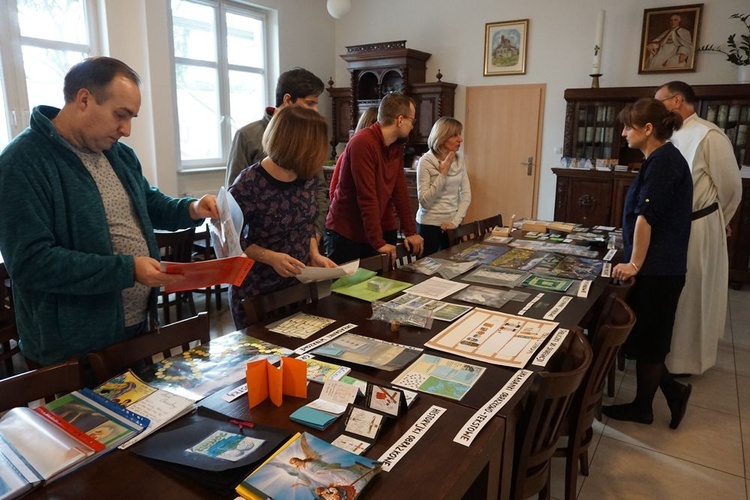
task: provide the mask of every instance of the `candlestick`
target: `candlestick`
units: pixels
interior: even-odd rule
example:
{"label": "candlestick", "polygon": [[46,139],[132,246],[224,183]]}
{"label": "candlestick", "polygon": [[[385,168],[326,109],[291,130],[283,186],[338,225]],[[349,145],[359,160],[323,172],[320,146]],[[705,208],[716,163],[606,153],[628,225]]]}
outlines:
{"label": "candlestick", "polygon": [[594,54],[591,74],[601,74],[601,59],[603,36],[603,31],[605,16],[605,11],[601,10],[598,15],[596,28],[596,32],[593,51]]}

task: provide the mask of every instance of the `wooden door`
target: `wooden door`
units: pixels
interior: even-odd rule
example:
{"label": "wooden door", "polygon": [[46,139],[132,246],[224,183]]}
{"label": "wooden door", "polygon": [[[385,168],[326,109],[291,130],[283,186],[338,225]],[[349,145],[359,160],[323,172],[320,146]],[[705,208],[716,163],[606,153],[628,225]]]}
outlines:
{"label": "wooden door", "polygon": [[[515,213],[516,218],[536,218],[537,210],[544,101],[546,85],[541,84],[524,85],[467,87],[464,139],[464,149],[471,186],[472,202],[464,221],[469,222],[501,213],[506,224]],[[531,157],[531,167],[526,165]]]}

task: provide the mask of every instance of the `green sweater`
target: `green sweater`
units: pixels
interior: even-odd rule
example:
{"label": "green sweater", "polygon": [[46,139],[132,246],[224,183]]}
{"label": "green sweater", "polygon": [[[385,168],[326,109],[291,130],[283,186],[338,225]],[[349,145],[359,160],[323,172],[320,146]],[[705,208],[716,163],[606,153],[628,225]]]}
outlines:
{"label": "green sweater", "polygon": [[[78,157],[50,122],[60,110],[41,105],[32,111],[30,126],[10,143],[0,156],[0,250],[12,280],[15,315],[23,355],[41,364],[51,364],[107,346],[124,338],[124,317],[121,290],[134,286],[134,256],[113,253],[110,234],[101,197],[93,179]],[[152,257],[159,260],[159,251],[153,234],[154,229],[174,230],[201,224],[188,216],[191,198],[173,199],[150,186],[132,149],[118,142],[104,153],[132,200]],[[149,305],[152,314],[156,312],[156,289],[152,289]]]}

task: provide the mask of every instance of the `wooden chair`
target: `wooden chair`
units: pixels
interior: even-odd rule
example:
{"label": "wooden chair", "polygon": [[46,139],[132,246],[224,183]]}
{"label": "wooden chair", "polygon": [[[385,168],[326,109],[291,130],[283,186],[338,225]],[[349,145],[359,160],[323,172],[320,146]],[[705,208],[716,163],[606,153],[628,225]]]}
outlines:
{"label": "wooden chair", "polygon": [[6,374],[11,376],[14,372],[13,365],[13,357],[20,352],[18,341],[19,341],[14,316],[12,296],[8,287],[10,277],[4,264],[0,264],[0,361],[4,361]]}
{"label": "wooden chair", "polygon": [[449,246],[453,246],[459,243],[475,239],[479,236],[479,228],[477,222],[462,224],[462,225],[454,229],[447,230],[448,244]]}
{"label": "wooden chair", "polygon": [[[188,263],[192,261],[193,247],[193,243],[195,228],[189,228],[172,232],[155,232],[156,240],[161,252],[161,257],[164,261]],[[192,291],[177,292],[172,294],[167,293],[162,289],[160,295],[160,302],[159,306],[163,311],[164,324],[170,323],[170,308],[175,305],[177,320],[183,319],[183,305],[187,305],[192,317],[197,314],[193,298]]]}
{"label": "wooden chair", "polygon": [[46,402],[53,400],[59,395],[67,394],[84,386],[81,367],[78,358],[73,358],[65,362],[26,372],[0,380],[0,412],[16,407],[25,406],[32,402],[42,399]]}
{"label": "wooden chair", "polygon": [[193,317],[164,326],[157,330],[151,331],[125,340],[88,354],[88,358],[93,372],[95,383],[99,384],[139,364],[153,365],[153,356],[159,354],[166,358],[172,355],[172,349],[179,347],[184,351],[190,348],[190,343],[197,341],[203,344],[209,342],[210,338],[209,318],[207,313],[203,312]]}
{"label": "wooden chair", "polygon": [[591,363],[592,351],[581,330],[574,333],[568,348],[558,363],[554,357],[551,361],[560,367],[553,372],[536,373],[534,383],[519,420],[519,427],[516,434],[516,443],[513,465],[513,478],[511,486],[511,499],[522,500],[538,493],[540,499],[550,499],[550,460],[555,451],[562,423],[575,394]]}
{"label": "wooden chair", "polygon": [[495,215],[478,221],[478,231],[479,235],[483,235],[487,233],[491,232],[494,227],[499,226],[501,227],[503,223],[501,214],[497,214]]}
{"label": "wooden chair", "polygon": [[399,268],[417,260],[417,256],[408,251],[403,243],[399,243],[396,247],[396,261],[394,262],[393,269]]}
{"label": "wooden chair", "polygon": [[[597,302],[589,312],[581,324],[586,326],[589,332],[596,332],[606,319],[605,304],[609,296],[613,293],[626,302],[630,294],[635,283],[635,277],[631,277],[628,281],[612,280],[606,286],[604,291]],[[617,364],[613,363],[609,372],[607,386],[607,395],[613,398],[615,391],[616,368],[624,370],[625,360],[622,352],[618,352],[617,359]]]}
{"label": "wooden chair", "polygon": [[247,325],[249,326],[270,319],[282,318],[298,310],[308,303],[317,302],[318,298],[318,288],[316,283],[312,283],[306,284],[301,283],[279,290],[245,299],[241,303],[247,317]]}
{"label": "wooden chair", "polygon": [[361,259],[360,260],[360,268],[361,268],[377,272],[379,274],[386,271],[390,270],[390,260],[388,254],[379,254]]}
{"label": "wooden chair", "polygon": [[600,411],[602,403],[604,385],[611,367],[613,368],[618,351],[627,338],[635,322],[635,316],[631,308],[615,293],[611,293],[606,301],[603,319],[591,338],[593,355],[592,362],[575,396],[562,427],[560,437],[567,437],[567,444],[557,449],[554,456],[566,458],[565,492],[565,500],[576,499],[578,463],[582,474],[588,477],[588,450],[593,438],[593,421]]}

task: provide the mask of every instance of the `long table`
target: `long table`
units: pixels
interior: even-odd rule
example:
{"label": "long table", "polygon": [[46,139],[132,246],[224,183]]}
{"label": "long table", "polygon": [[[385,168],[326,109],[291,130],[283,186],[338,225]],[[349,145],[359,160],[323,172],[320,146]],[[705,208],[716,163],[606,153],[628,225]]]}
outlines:
{"label": "long table", "polygon": [[[371,458],[378,458],[400,438],[432,406],[446,408],[445,412],[407,455],[389,472],[382,472],[364,492],[368,498],[461,498],[466,495],[472,498],[509,498],[510,492],[516,424],[520,411],[520,402],[529,388],[529,383],[508,402],[499,415],[484,428],[469,448],[452,441],[477,409],[481,408],[515,373],[516,369],[470,361],[486,368],[485,373],[460,402],[422,393],[409,410],[384,430],[373,447],[364,454]],[[173,477],[156,463],[140,459],[127,452],[117,450],[71,475],[33,492],[31,498],[86,498],[93,493],[110,498],[235,498],[231,492],[219,492],[203,487],[199,482]],[[297,339],[270,332],[261,324],[245,328],[245,334],[293,349],[347,323],[359,325],[351,332],[393,342],[419,347],[450,323],[435,321],[430,330],[402,326],[394,333],[386,322],[368,320],[372,313],[371,304],[335,293],[303,308],[305,312],[334,319],[335,323],[308,339]],[[250,410],[244,397],[228,403],[221,399],[222,391],[202,400],[201,405],[231,417],[274,426],[294,432],[308,431],[330,442],[342,432],[343,423],[341,418],[328,430],[320,432],[293,422],[288,418],[291,413],[317,396],[322,386],[310,382],[307,400],[286,397],[282,406],[277,408],[269,400]],[[603,291],[607,280],[600,278],[594,282],[587,299],[573,300],[556,319],[562,327],[572,327],[578,324]],[[364,380],[383,383],[391,382],[400,372],[355,366],[351,375]],[[429,278],[420,274],[396,270],[385,274],[389,278],[415,283]],[[458,252],[475,242],[468,242],[444,251],[442,258]],[[503,312],[516,313],[524,305],[512,302],[503,307]],[[441,357],[464,359],[442,352],[435,352]]]}

